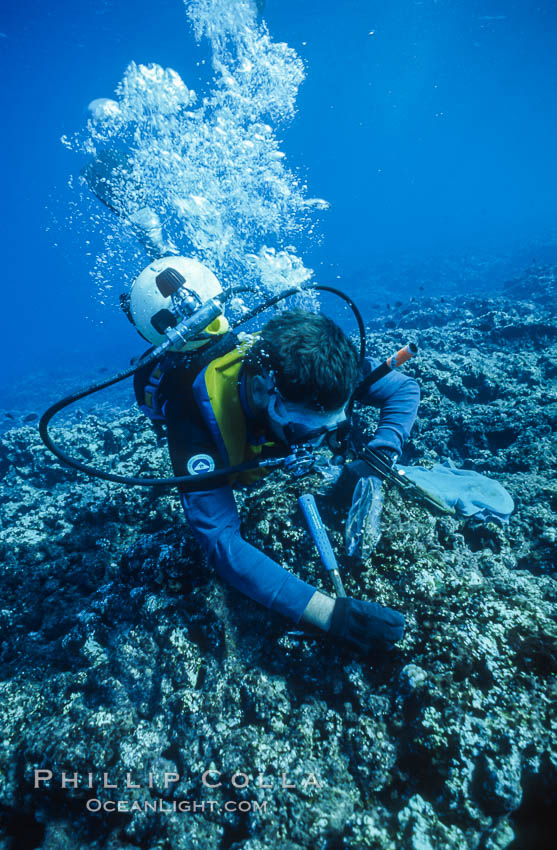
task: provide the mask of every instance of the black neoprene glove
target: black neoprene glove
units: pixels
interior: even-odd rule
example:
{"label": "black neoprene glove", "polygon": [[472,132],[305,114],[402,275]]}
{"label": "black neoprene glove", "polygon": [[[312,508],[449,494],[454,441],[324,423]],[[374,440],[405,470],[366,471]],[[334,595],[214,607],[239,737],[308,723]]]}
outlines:
{"label": "black neoprene glove", "polygon": [[405,620],[401,614],[391,609],[378,604],[347,597],[340,597],[335,600],[329,634],[342,640],[351,647],[357,649],[367,655],[383,650],[389,650],[393,648],[394,643],[402,639],[404,632]]}

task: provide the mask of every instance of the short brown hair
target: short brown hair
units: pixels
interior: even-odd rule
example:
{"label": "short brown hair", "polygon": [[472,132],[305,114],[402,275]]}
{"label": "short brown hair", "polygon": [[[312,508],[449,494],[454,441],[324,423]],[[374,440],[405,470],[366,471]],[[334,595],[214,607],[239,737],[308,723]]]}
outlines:
{"label": "short brown hair", "polygon": [[359,361],[356,348],[336,323],[322,314],[299,309],[281,312],[266,324],[243,362],[249,374],[256,374],[262,371],[273,371],[278,389],[285,399],[295,402],[302,402],[317,410],[335,410],[347,402],[355,387],[359,371]]}

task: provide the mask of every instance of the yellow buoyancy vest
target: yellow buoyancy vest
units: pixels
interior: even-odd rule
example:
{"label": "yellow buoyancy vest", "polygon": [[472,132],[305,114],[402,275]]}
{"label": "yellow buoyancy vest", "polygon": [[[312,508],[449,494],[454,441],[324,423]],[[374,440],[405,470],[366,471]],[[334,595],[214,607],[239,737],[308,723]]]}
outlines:
{"label": "yellow buoyancy vest", "polygon": [[[239,386],[239,376],[243,361],[254,340],[252,339],[210,362],[194,381],[194,392],[204,418],[225,461],[232,467],[261,456],[262,446],[248,442],[248,432],[246,418],[240,399]],[[231,477],[231,484],[235,481],[245,484],[254,483],[268,473],[263,469],[248,470]],[[272,442],[264,445],[274,445]]]}

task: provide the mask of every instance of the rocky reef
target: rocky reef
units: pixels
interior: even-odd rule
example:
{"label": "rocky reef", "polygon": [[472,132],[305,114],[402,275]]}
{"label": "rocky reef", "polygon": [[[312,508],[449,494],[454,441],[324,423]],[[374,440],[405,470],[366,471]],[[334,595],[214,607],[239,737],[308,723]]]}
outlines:
{"label": "rocky reef", "polygon": [[[507,527],[436,514],[392,488],[385,495],[382,539],[373,557],[363,564],[342,556],[342,514],[323,505],[349,594],[378,601],[405,613],[408,627],[403,641],[388,657],[366,660],[299,629],[242,597],[212,574],[185,523],[175,493],[103,483],[61,467],[43,446],[34,425],[7,431],[0,444],[1,491],[0,850],[156,850],[268,850],[534,850],[547,847],[556,829],[557,751],[555,736],[557,486],[555,449],[557,350],[555,270],[538,268],[494,297],[425,298],[399,304],[369,327],[369,349],[385,355],[409,338],[420,342],[422,355],[406,367],[423,388],[420,415],[404,458],[407,463],[428,465],[444,458],[498,479],[512,494],[517,507]],[[278,472],[239,498],[245,537],[291,569],[329,591],[328,581],[295,504],[298,495],[322,487],[315,475],[295,481]],[[167,459],[140,415],[132,410],[109,423],[91,414],[55,432],[77,457],[126,474],[158,474],[169,469]],[[359,414],[359,428],[372,431],[377,412],[363,408]]]}

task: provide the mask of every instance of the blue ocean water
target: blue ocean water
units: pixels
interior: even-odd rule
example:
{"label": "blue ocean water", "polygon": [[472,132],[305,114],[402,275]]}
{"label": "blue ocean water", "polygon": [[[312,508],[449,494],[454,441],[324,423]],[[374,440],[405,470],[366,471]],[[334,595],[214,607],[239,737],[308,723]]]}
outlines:
{"label": "blue ocean water", "polygon": [[[83,188],[78,175],[97,146],[131,144],[139,126],[145,179],[181,250],[205,256],[226,281],[253,274],[271,288],[312,270],[318,282],[341,284],[368,313],[382,309],[388,299],[472,290],[492,291],[533,262],[554,262],[557,255],[556,122],[555,109],[557,11],[553,2],[394,0],[390,2],[267,0],[259,14],[250,0],[183,0],[82,2],[76,6],[27,0],[16,7],[3,7],[0,39],[5,125],[2,133],[4,309],[2,313],[4,358],[18,365],[3,405],[25,410],[45,406],[73,381],[84,384],[101,369],[118,370],[145,346],[119,311],[117,296],[147,262],[128,229]],[[148,85],[149,117],[138,120],[142,96],[128,84],[126,127],[90,131],[87,103],[98,97],[114,98],[119,83],[142,80],[141,66],[175,70],[204,113],[185,126],[177,108],[164,107],[170,78]],[[181,133],[196,156],[170,168],[167,157],[182,154]],[[235,67],[235,82],[227,82],[227,72],[240,55],[251,55],[250,68]],[[243,73],[249,81],[237,97],[232,91]],[[214,132],[219,122],[224,146],[218,154]],[[262,136],[250,149],[249,133]]]}

